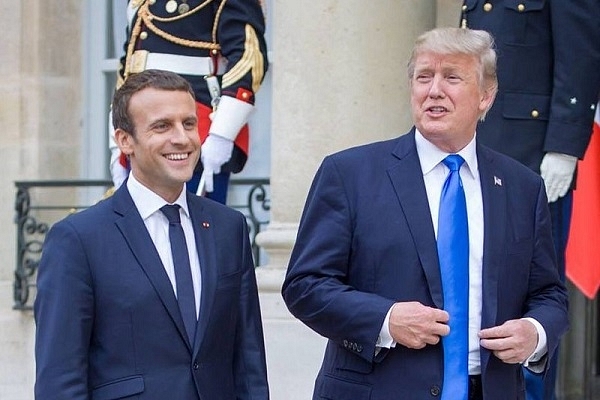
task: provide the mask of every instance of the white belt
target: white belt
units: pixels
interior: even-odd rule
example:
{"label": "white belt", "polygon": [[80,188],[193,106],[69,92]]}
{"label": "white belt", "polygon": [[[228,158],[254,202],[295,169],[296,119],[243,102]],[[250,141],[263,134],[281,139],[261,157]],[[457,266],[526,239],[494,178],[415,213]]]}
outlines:
{"label": "white belt", "polygon": [[172,71],[178,74],[187,75],[197,75],[202,76],[214,74],[221,75],[225,73],[226,67],[226,60],[221,57],[218,60],[217,72],[213,72],[213,60],[209,57],[199,57],[161,53],[156,53],[148,52],[144,69],[156,69]]}

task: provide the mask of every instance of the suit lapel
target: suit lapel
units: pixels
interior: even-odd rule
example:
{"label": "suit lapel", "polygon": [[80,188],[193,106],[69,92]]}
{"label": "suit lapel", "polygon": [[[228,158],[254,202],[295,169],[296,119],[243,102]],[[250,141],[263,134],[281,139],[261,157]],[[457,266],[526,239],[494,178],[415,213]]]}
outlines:
{"label": "suit lapel", "polygon": [[[505,185],[510,184],[507,179],[494,161],[494,156],[488,149],[478,145],[477,150],[483,203],[484,227],[483,261],[482,270],[482,329],[496,325],[496,319],[498,307],[498,279],[499,269],[502,264],[502,256],[505,245],[505,236],[507,213],[507,198]],[[482,352],[482,368],[489,357],[490,352]]]}
{"label": "suit lapel", "polygon": [[139,214],[124,184],[113,196],[115,205],[115,212],[121,216],[115,223],[139,264],[153,286],[182,337],[191,349],[185,328],[171,283],[144,223]]}
{"label": "suit lapel", "polygon": [[420,164],[414,140],[414,130],[401,137],[393,154],[400,161],[387,171],[396,193],[414,241],[434,304],[439,308],[443,308],[443,299],[438,257],[434,231],[430,216],[430,212]]}
{"label": "suit lapel", "polygon": [[217,283],[217,276],[216,245],[213,231],[217,228],[211,216],[204,209],[199,198],[188,193],[188,204],[191,218],[194,230],[195,240],[199,258],[201,273],[201,295],[199,315],[194,345],[194,357],[198,352],[208,326]]}

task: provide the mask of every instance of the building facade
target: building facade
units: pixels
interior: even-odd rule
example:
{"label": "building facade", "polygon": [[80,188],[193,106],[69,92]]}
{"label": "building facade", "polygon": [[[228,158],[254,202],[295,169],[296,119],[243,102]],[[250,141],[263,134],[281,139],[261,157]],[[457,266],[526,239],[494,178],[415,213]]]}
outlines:
{"label": "building facade", "polygon": [[[357,144],[394,137],[407,131],[411,124],[405,65],[415,38],[424,31],[437,26],[458,24],[461,0],[382,0],[378,2],[324,0],[312,3],[275,0],[266,2],[271,69],[260,94],[255,125],[260,134],[245,175],[270,179],[270,225],[256,238],[268,261],[258,269],[272,399],[277,400],[309,399],[325,341],[288,315],[279,293],[306,194],[317,166],[326,154]],[[33,400],[34,366],[33,352],[35,328],[31,310],[14,310],[14,274],[18,253],[15,219],[15,181],[91,179],[108,179],[108,154],[106,140],[107,111],[114,84],[115,59],[121,48],[124,0],[0,0],[0,102],[0,157],[4,165],[0,180],[0,221],[1,225],[0,256],[4,261],[0,267],[0,399]],[[595,320],[595,303],[587,302],[575,292],[572,302],[572,332],[563,345],[565,365],[561,369],[561,391],[565,398],[576,399],[592,395],[596,357],[588,354],[597,347],[589,330]],[[103,193],[72,190],[60,194],[36,193],[36,201],[92,202]]]}

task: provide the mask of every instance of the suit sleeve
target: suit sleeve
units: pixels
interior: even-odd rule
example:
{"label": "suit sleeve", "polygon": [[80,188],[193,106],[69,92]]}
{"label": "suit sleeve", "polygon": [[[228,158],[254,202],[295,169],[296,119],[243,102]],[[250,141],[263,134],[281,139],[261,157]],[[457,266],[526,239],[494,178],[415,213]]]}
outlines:
{"label": "suit sleeve", "polygon": [[34,306],[34,313],[36,324],[36,342],[35,346],[36,370],[35,397],[39,400],[64,399],[88,399],[88,354],[92,328],[94,303],[90,272],[82,244],[74,228],[68,222],[62,221],[53,226],[46,238],[38,271],[37,286],[37,295]]}
{"label": "suit sleeve", "polygon": [[553,93],[552,93],[549,123],[543,151],[564,153],[582,158],[589,142],[594,114],[592,106],[596,104],[600,87],[600,18],[600,2],[596,0],[579,0],[575,2],[557,0],[559,1],[548,1],[551,17],[554,55]]}
{"label": "suit sleeve", "polygon": [[[258,91],[268,67],[267,52],[265,38],[265,18],[258,0],[226,0],[218,21],[217,39],[221,47],[221,53],[228,61],[227,69],[222,79],[222,90],[224,95],[230,96],[249,103],[254,103],[254,94]],[[244,93],[249,96],[245,98]]]}
{"label": "suit sleeve", "polygon": [[540,323],[546,331],[548,355],[552,355],[557,347],[561,336],[566,332],[568,325],[567,304],[568,300],[566,288],[560,279],[556,266],[550,216],[543,184],[540,179],[537,202],[535,209],[536,216],[535,223],[534,252],[530,272],[528,294],[525,306],[525,317],[532,317]]}
{"label": "suit sleeve", "polygon": [[243,221],[239,239],[243,241],[242,254],[244,268],[241,286],[241,293],[239,303],[240,314],[238,320],[236,335],[234,365],[234,373],[236,388],[236,399],[242,400],[269,399],[269,394],[267,378],[266,360],[260,307],[252,253],[249,238],[249,234],[245,220],[241,217]]}
{"label": "suit sleeve", "polygon": [[316,332],[354,353],[369,362],[373,361],[377,339],[387,312],[394,302],[376,294],[358,290],[352,282],[354,278],[351,268],[360,268],[360,266],[351,266],[352,248],[352,211],[343,180],[332,158],[326,158],[316,175],[308,196],[285,280],[283,284],[282,293],[290,312]]}

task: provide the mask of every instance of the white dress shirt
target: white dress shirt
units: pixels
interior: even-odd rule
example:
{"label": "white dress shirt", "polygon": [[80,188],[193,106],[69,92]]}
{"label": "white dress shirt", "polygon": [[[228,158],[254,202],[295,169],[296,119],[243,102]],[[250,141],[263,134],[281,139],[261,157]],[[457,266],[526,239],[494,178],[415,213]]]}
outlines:
{"label": "white dress shirt", "polygon": [[[481,328],[483,244],[484,238],[484,224],[482,195],[475,141],[474,137],[470,143],[457,153],[465,160],[459,171],[465,193],[467,208],[469,244],[469,351],[468,367],[470,375],[477,375],[481,373],[480,360],[480,347],[478,333]],[[420,162],[435,234],[437,239],[439,205],[443,185],[450,171],[448,167],[442,162],[449,154],[441,150],[424,138],[419,131],[415,128],[415,137],[416,147]],[[526,318],[536,326],[538,333],[538,344],[536,349],[524,365],[539,360],[546,352],[546,337],[544,329],[539,322],[531,318]],[[389,325],[390,309],[383,324],[377,347],[394,347],[395,343],[389,333]]]}
{"label": "white dress shirt", "polygon": [[[135,205],[143,220],[161,260],[176,297],[177,291],[175,273],[169,238],[169,222],[165,215],[159,209],[169,203],[135,179],[134,174],[130,173],[127,183],[127,187]],[[180,216],[188,250],[195,298],[196,316],[198,317],[200,305],[201,277],[199,260],[193,228],[186,199],[186,191],[184,186],[178,199],[173,203],[180,206]]]}

